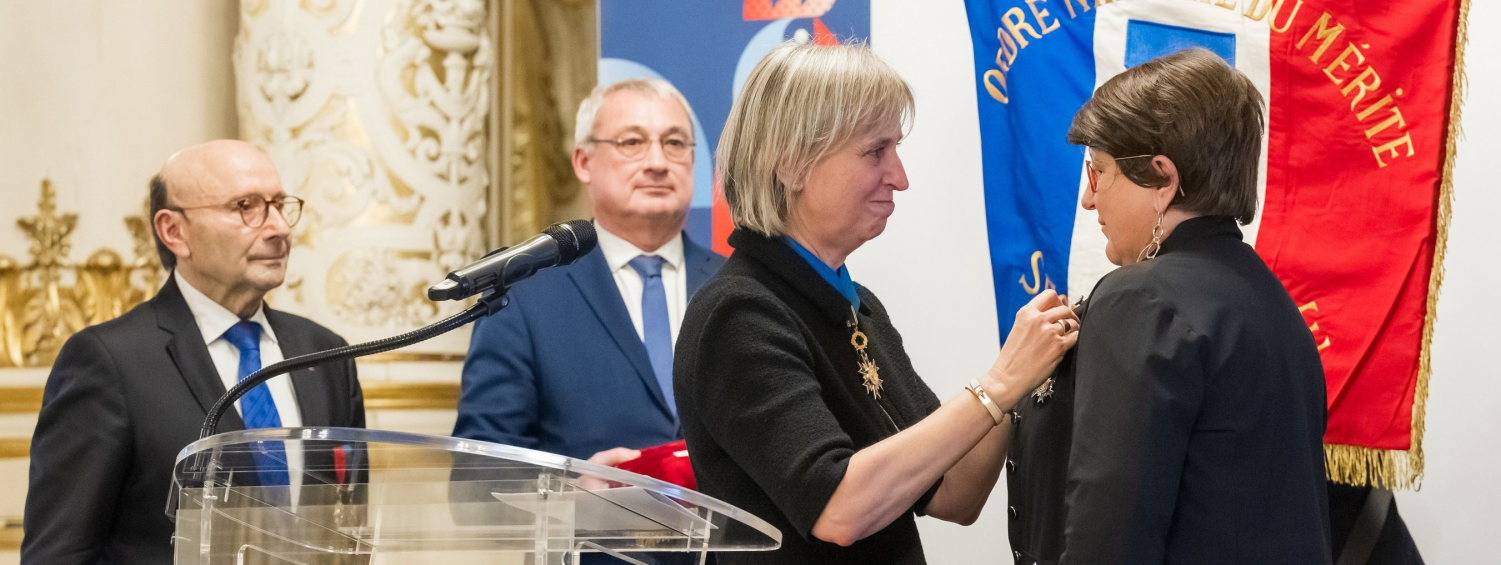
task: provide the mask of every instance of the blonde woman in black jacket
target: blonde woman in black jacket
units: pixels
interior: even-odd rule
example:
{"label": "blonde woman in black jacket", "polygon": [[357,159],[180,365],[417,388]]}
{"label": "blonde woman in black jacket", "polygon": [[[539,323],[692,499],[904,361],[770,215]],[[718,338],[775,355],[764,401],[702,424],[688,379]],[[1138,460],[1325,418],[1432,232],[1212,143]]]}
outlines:
{"label": "blonde woman in black jacket", "polygon": [[959,523],[973,523],[998,479],[1011,432],[1007,409],[1045,377],[1075,340],[1077,320],[1057,295],[1047,291],[1024,308],[992,368],[977,367],[969,390],[952,391],[943,404],[916,374],[886,311],[874,294],[854,282],[844,262],[848,255],[881,232],[894,208],[894,194],[909,187],[896,147],[913,106],[910,87],[865,46],[823,46],[789,43],[772,50],[752,71],[730,114],[718,151],[718,174],[737,229],[728,241],[736,249],[719,274],[702,288],[689,305],[677,344],[674,375],[677,403],[700,489],[761,517],[784,532],[783,547],[771,553],[720,553],[718,563],[916,564],[925,562],[914,516],[921,514]]}

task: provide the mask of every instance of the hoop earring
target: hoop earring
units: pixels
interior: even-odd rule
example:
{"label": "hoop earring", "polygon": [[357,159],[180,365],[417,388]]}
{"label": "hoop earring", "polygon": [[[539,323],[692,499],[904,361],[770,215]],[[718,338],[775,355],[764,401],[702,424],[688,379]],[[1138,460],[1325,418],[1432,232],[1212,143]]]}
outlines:
{"label": "hoop earring", "polygon": [[1155,258],[1160,250],[1162,240],[1163,228],[1162,226],[1163,214],[1159,214],[1156,224],[1151,232],[1152,240],[1148,245],[1144,247],[1138,257],[1138,262]]}

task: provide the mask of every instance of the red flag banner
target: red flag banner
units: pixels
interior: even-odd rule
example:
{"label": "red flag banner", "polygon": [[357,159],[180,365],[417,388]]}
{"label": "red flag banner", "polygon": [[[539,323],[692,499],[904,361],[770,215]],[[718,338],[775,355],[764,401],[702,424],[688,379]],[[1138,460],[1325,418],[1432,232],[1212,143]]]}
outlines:
{"label": "red flag banner", "polygon": [[1269,124],[1265,206],[1256,247],[1298,303],[1321,350],[1328,383],[1328,423],[1325,441],[1328,476],[1338,482],[1398,488],[1417,488],[1423,471],[1422,442],[1435,308],[1441,282],[1452,191],[1451,173],[1464,83],[1463,58],[1469,0],[1436,0],[1374,3],[1345,0],[1279,0],[1271,7]]}
{"label": "red flag banner", "polygon": [[1206,48],[1237,68],[1262,92],[1268,104],[1263,211],[1243,232],[1299,304],[1324,361],[1329,403],[1325,443],[1329,478],[1344,483],[1416,488],[1423,472],[1422,440],[1434,311],[1440,285],[1452,190],[1450,172],[1459,123],[1468,0],[1409,0],[1401,2],[1358,2],[1354,0],[968,0],[984,170],[988,249],[995,285],[998,321],[1004,321],[1042,287],[1083,293],[1111,269],[1094,213],[1078,210],[1078,192],[1058,182],[1056,171],[1082,168],[1082,149],[1067,144],[1064,135],[1073,116],[1095,88],[1134,65],[1190,47]]}

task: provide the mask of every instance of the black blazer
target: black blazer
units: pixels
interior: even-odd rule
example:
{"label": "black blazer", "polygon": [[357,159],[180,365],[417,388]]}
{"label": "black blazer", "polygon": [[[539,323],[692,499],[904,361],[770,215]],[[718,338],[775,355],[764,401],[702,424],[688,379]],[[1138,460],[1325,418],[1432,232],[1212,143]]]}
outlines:
{"label": "black blazer", "polygon": [[[172,483],[172,469],[179,451],[196,439],[208,409],[226,391],[195,321],[175,281],[171,276],[156,296],[118,318],[80,331],[65,343],[50,374],[31,448],[30,484],[25,509],[22,563],[44,565],[97,564],[172,564],[174,526],[164,511]],[[365,419],[362,395],[352,360],[301,371],[291,375],[304,426],[364,427]],[[286,358],[346,345],[343,338],[307,319],[267,308],[265,312]],[[245,429],[237,411],[230,410],[221,421],[220,432]]]}
{"label": "black blazer", "polygon": [[1012,546],[1018,563],[1112,564],[1117,563],[1217,564],[1233,563],[1321,564],[1330,562],[1328,504],[1324,478],[1325,382],[1316,345],[1292,298],[1251,247],[1243,243],[1234,219],[1202,216],[1179,224],[1156,258],[1111,272],[1098,284],[1085,307],[1077,350],[1060,364],[1051,399],[1023,398],[1008,465]]}
{"label": "black blazer", "polygon": [[762,518],[783,532],[782,548],[773,552],[719,553],[719,564],[921,564],[925,561],[913,514],[927,504],[937,484],[906,514],[882,530],[845,548],[813,538],[811,531],[856,452],[920,421],[939,407],[938,399],[917,375],[883,306],[870,291],[860,287],[859,327],[868,337],[868,351],[885,383],[878,401],[864,389],[857,353],[851,345],[851,304],[785,242],[738,230],[728,239],[735,251],[718,274],[691,301],[677,342],[674,383],[678,407],[699,489]]}

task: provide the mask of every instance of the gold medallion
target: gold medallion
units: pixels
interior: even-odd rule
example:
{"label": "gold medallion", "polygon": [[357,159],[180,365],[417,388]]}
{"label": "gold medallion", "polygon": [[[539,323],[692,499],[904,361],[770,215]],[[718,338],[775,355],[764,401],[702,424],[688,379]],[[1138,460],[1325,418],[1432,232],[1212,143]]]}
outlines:
{"label": "gold medallion", "polygon": [[851,337],[851,344],[860,356],[858,370],[862,377],[864,387],[875,399],[879,399],[882,388],[882,382],[879,376],[879,368],[867,354],[868,338],[858,327],[858,313],[851,307],[853,321],[847,324],[854,330]]}
{"label": "gold medallion", "polygon": [[858,321],[854,325],[854,330],[851,339],[851,343],[857,352],[862,352],[867,348],[868,338],[863,332],[858,330]]}

